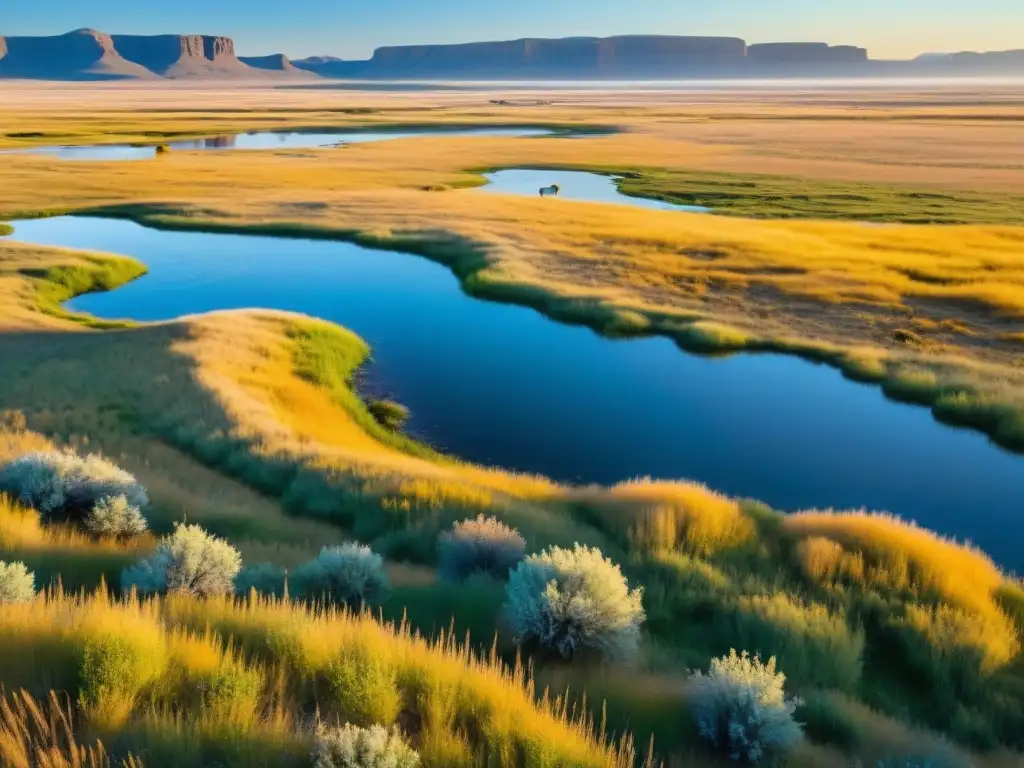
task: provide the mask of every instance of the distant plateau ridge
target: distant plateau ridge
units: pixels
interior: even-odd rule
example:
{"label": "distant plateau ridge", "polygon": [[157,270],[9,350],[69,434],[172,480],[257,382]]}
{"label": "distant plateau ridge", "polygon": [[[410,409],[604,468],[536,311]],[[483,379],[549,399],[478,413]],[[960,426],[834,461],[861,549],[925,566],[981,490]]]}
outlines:
{"label": "distant plateau ridge", "polygon": [[1024,75],[1024,50],[977,53],[924,54],[910,61],[871,60],[866,48],[809,42],[748,44],[740,38],[637,35],[600,38],[527,39],[447,45],[395,46],[378,48],[369,60],[348,61],[325,55],[292,61],[282,54],[238,57],[232,38],[206,35],[110,35],[89,28],[51,37],[0,37],[0,77],[55,80],[158,79],[314,78],[385,79],[661,79],[707,77],[792,77]]}

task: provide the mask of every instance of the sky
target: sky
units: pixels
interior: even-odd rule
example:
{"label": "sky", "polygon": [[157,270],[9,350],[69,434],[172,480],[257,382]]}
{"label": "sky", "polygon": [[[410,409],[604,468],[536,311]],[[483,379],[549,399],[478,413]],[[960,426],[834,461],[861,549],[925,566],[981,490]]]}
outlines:
{"label": "sky", "polygon": [[110,33],[200,33],[232,36],[241,55],[284,53],[293,57],[327,54],[350,58],[367,58],[377,46],[541,37],[630,34],[718,35],[742,37],[749,42],[815,41],[866,46],[874,58],[909,58],[923,52],[1024,48],[1024,0],[175,0],[168,2],[121,0],[0,0],[0,35],[52,35],[87,26]]}

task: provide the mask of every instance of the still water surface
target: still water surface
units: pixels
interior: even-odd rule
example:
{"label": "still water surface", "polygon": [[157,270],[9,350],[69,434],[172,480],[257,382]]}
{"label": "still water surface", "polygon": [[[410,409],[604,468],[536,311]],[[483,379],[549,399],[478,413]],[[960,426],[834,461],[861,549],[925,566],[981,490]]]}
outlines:
{"label": "still water surface", "polygon": [[469,298],[448,269],[413,255],[371,250],[345,243],[152,230],[129,221],[66,217],[16,223],[15,240],[128,254],[148,264],[150,275],[110,293],[82,296],[70,306],[102,317],[159,320],[218,309],[261,307],[303,312],[348,326],[373,345],[374,360],[368,376],[371,387],[411,407],[410,431],[467,460],[549,475],[562,481],[610,483],[638,476],[697,479],[730,494],[755,497],[786,510],[822,506],[888,509],[946,534],[974,540],[1006,566],[1024,572],[1020,499],[1024,498],[1024,460],[993,447],[983,436],[942,426],[924,409],[887,401],[878,388],[851,383],[831,368],[780,355],[745,355],[713,360],[686,354],[666,339],[617,341],[602,338],[588,329],[555,323],[528,309]]}
{"label": "still water surface", "polygon": [[510,169],[487,174],[488,185],[479,188],[479,191],[496,193],[537,196],[541,188],[556,184],[560,187],[558,199],[621,204],[652,210],[675,210],[697,212],[708,212],[707,207],[679,205],[661,201],[630,196],[620,193],[615,183],[615,177],[585,172],[556,170]]}
{"label": "still water surface", "polygon": [[[550,131],[537,128],[480,128],[447,130],[440,128],[428,130],[423,129],[355,131],[264,131],[197,139],[165,142],[173,150],[272,150],[329,147],[341,144],[362,143],[423,136],[473,136],[526,137],[550,135]],[[27,153],[52,155],[62,159],[88,161],[152,159],[156,153],[156,145],[136,146],[125,144],[83,146],[46,146],[14,151]]]}

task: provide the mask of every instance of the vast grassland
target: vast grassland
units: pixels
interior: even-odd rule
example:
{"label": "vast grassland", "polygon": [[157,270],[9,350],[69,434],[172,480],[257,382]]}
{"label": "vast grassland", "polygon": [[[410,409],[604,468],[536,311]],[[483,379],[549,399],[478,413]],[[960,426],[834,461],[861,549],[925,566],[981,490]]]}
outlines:
{"label": "vast grassland", "polygon": [[[612,488],[578,488],[454,461],[377,424],[350,384],[370,350],[353,334],[312,318],[266,311],[220,313],[153,325],[107,324],[63,312],[59,302],[82,291],[110,289],[141,274],[141,265],[123,258],[0,242],[0,462],[52,444],[101,452],[141,478],[153,500],[149,514],[156,535],[185,518],[233,541],[248,563],[298,564],[327,544],[359,539],[387,557],[394,590],[381,615],[434,637],[450,624],[470,645],[416,639],[405,629],[289,603],[167,600],[140,603],[126,596],[49,594],[28,607],[0,609],[0,684],[46,702],[51,688],[72,695],[74,739],[150,764],[304,765],[315,715],[353,717],[322,682],[335,658],[356,650],[383,659],[398,679],[400,722],[429,764],[622,765],[634,756],[616,737],[632,733],[641,759],[652,736],[655,757],[683,765],[715,765],[690,723],[688,672],[735,647],[778,657],[810,739],[790,757],[793,766],[840,766],[913,756],[943,765],[1014,766],[1024,745],[1024,590],[980,552],[886,517],[814,511],[792,517],[688,483],[639,481]],[[1024,404],[1017,361],[1024,324],[1024,228],[995,202],[1022,194],[1019,105],[886,103],[848,116],[848,104],[690,104],[585,94],[549,108],[499,109],[474,93],[399,97],[335,92],[97,89],[87,109],[74,91],[42,88],[29,94],[12,91],[0,114],[8,144],[138,140],[266,126],[433,122],[618,126],[622,133],[577,139],[416,139],[330,150],[222,153],[179,152],[141,163],[65,163],[37,156],[5,156],[0,167],[0,217],[98,209],[157,225],[339,238],[414,251],[451,265],[468,290],[620,334],[662,333],[702,351],[778,349],[821,359],[1018,447],[1024,445]],[[448,584],[435,575],[437,536],[458,519],[492,514],[522,532],[529,551],[576,542],[601,547],[643,591],[647,618],[637,667],[562,665],[537,659],[535,688],[507,668],[517,653],[501,616],[502,584],[485,580]],[[667,213],[473,194],[482,168],[523,166],[641,170],[622,184],[630,192],[688,199],[694,184],[753,184],[733,212],[756,208],[785,222]],[[0,559],[25,561],[43,582],[93,590],[154,548],[148,536],[127,547],[90,539],[6,501],[0,505]],[[130,666],[115,694],[95,698],[81,667],[82,649],[111,642],[110,627],[121,629]],[[940,220],[975,224],[870,226],[805,217],[921,221],[922,199],[909,193],[943,194]],[[237,697],[204,709],[200,694],[214,678]],[[0,712],[0,750],[10,723],[30,716]],[[839,187],[871,199],[849,209]],[[558,703],[538,695],[545,686],[568,695]]]}
{"label": "vast grassland", "polygon": [[[97,209],[167,225],[345,238],[414,250],[453,266],[471,292],[520,303],[615,334],[667,334],[685,347],[707,350],[780,350],[824,360],[859,379],[881,383],[892,396],[931,406],[939,418],[983,430],[1006,447],[1024,448],[1019,357],[1024,320],[1020,270],[1023,175],[1021,108],[1008,94],[869,94],[809,98],[754,95],[740,98],[569,93],[547,106],[496,106],[481,92],[387,95],[323,90],[273,90],[96,88],[86,110],[78,90],[9,90],[0,118],[0,141],[14,147],[65,142],[159,141],[171,136],[260,128],[445,124],[542,125],[618,131],[584,138],[421,138],[329,149],[231,153],[179,152],[144,162],[72,163],[30,155],[5,155],[0,178],[0,218]],[[529,166],[625,171],[624,191],[679,201],[711,203],[720,213],[783,219],[767,222],[472,194],[483,169]]]}

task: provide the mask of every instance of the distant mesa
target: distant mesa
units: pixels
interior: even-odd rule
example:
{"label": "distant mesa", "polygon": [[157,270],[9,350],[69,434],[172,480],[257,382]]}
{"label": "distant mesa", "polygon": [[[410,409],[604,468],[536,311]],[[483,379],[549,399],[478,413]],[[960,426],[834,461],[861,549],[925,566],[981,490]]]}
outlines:
{"label": "distant mesa", "polygon": [[88,28],[61,35],[50,37],[0,37],[0,77],[11,78],[66,80],[152,79],[161,78],[184,79],[226,79],[272,77],[278,75],[307,76],[294,68],[285,57],[256,57],[263,66],[251,66],[237,57],[233,40],[229,37],[204,35],[109,35]]}
{"label": "distant mesa", "polygon": [[849,46],[831,46],[825,43],[769,43],[751,45],[747,50],[747,55],[751,62],[762,64],[782,65],[807,64],[847,64],[868,62],[868,51],[864,48]]}
{"label": "distant mesa", "polygon": [[370,59],[356,62],[323,55],[293,61],[283,54],[239,58],[232,38],[206,35],[110,35],[87,28],[54,37],[0,37],[0,77],[69,80],[98,80],[123,78],[224,79],[319,76],[354,79],[641,79],[904,76],[1024,75],[1024,50],[927,54],[910,61],[872,61],[866,48],[817,42],[783,42],[750,44],[739,38],[654,35],[632,35],[609,37],[532,38],[447,45],[388,46],[377,48]]}
{"label": "distant mesa", "polygon": [[139,64],[123,57],[116,48],[111,36],[91,29],[82,29],[62,35],[49,37],[0,37],[0,77],[15,78],[73,80],[95,80],[129,78],[155,78],[155,74]]}
{"label": "distant mesa", "polygon": [[160,76],[171,78],[243,77],[251,72],[236,56],[231,38],[197,35],[163,35],[149,36],[127,35],[113,35],[112,39],[118,51],[126,58],[141,65]]}
{"label": "distant mesa", "polygon": [[298,67],[284,54],[271,54],[273,55],[249,57],[240,56],[239,60],[247,66],[254,69],[286,74],[301,77],[313,77],[315,73]]}

